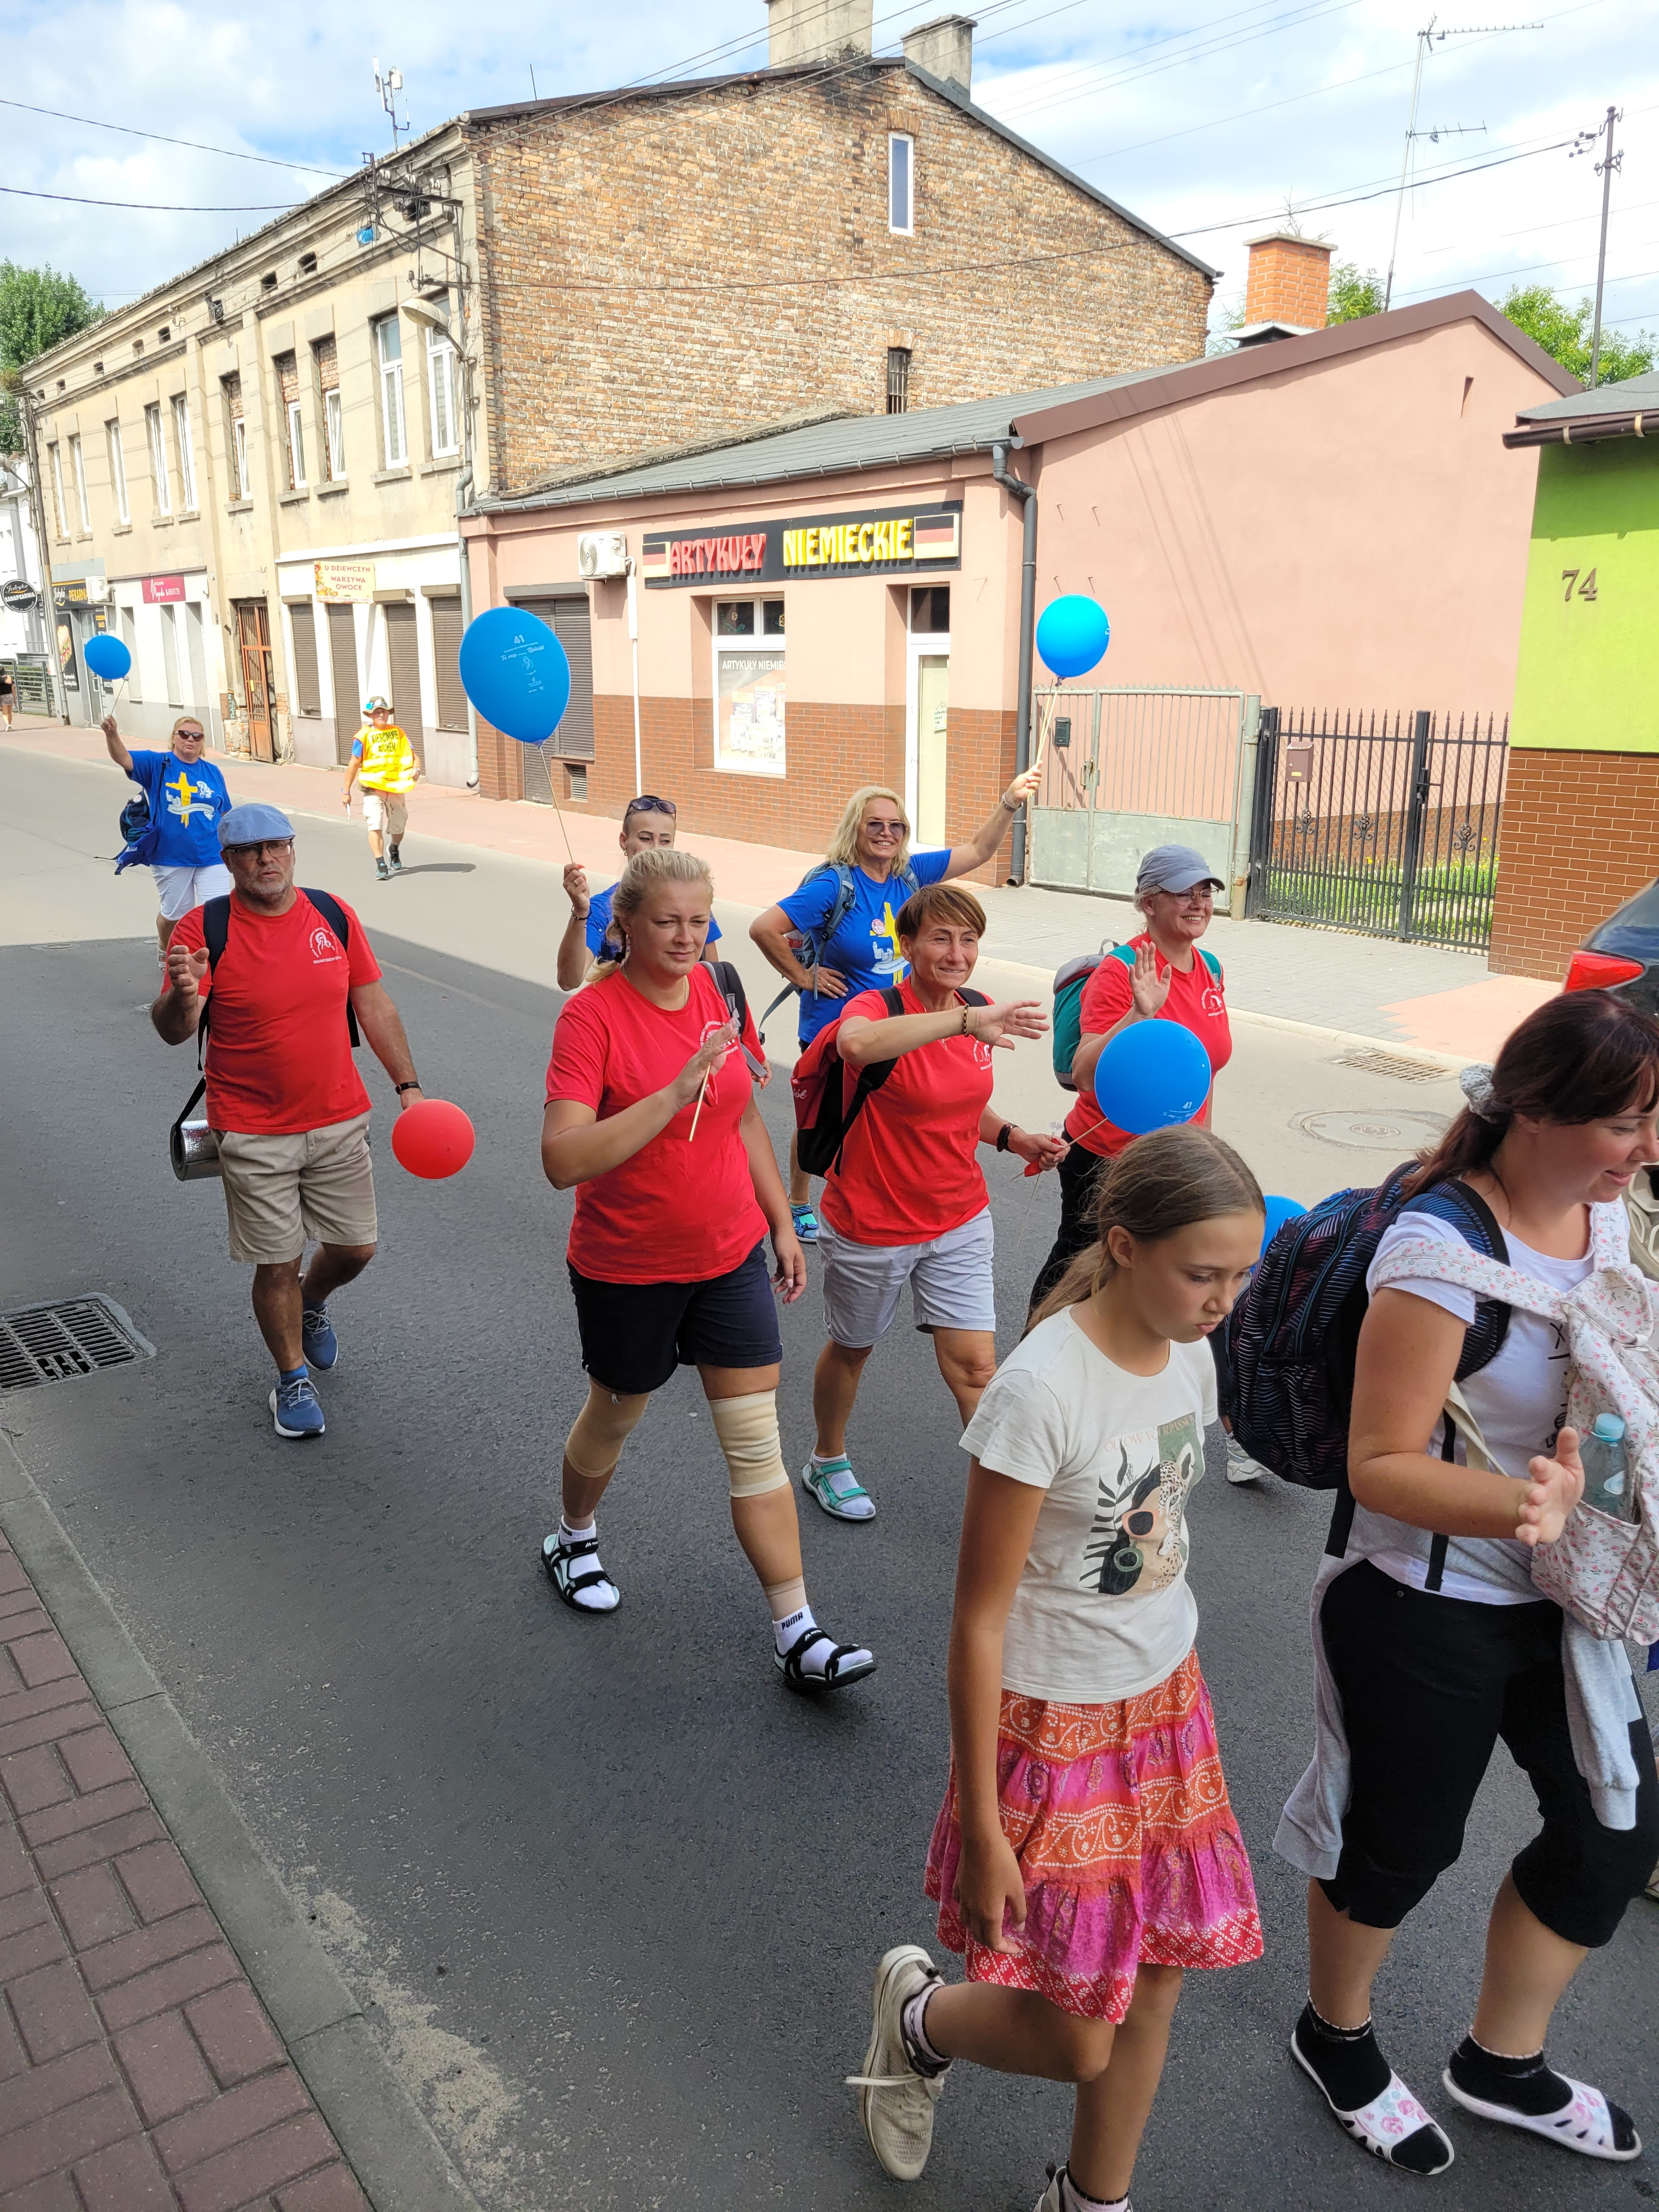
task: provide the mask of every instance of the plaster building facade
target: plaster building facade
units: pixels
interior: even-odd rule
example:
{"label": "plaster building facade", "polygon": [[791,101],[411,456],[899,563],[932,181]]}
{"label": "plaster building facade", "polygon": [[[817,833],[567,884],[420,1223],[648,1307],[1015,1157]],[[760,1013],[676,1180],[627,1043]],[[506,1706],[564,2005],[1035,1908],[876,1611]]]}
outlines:
{"label": "plaster building facade", "polygon": [[[872,55],[871,0],[769,0],[772,67],[738,75],[468,112],[110,316],[30,366],[27,397],[46,500],[58,648],[72,717],[95,723],[108,701],[82,657],[94,629],[118,629],[135,654],[122,714],[140,739],[158,741],[184,707],[207,716],[216,744],[265,758],[336,761],[370,690],[387,695],[437,782],[469,781],[476,739],[455,664],[469,605],[456,518],[479,497],[501,498],[666,448],[836,414],[879,417],[1036,382],[1144,368],[1200,350],[1214,272],[972,104],[970,23],[951,16],[910,34],[900,56]],[[565,744],[592,745],[589,592],[573,568],[547,596],[578,676]]]}

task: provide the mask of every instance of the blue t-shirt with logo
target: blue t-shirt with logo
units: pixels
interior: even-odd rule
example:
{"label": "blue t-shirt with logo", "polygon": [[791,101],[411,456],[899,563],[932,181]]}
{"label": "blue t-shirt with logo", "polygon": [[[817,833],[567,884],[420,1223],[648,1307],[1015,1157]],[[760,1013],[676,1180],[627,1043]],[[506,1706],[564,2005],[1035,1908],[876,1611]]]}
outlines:
{"label": "blue t-shirt with logo", "polygon": [[[848,986],[844,999],[804,991],[799,1000],[799,1036],[803,1045],[809,1042],[862,991],[885,988],[902,979],[908,968],[900,956],[895,921],[908,893],[890,878],[878,883],[856,866],[851,870],[855,899],[823,951],[821,964],[843,975]],[[828,867],[778,903],[795,929],[814,930],[827,920],[836,901],[839,885],[835,872]],[[909,865],[920,888],[945,878],[951,858],[950,848],[910,854]]]}
{"label": "blue t-shirt with logo", "polygon": [[[586,943],[590,954],[599,957],[605,936],[610,924],[613,896],[616,886],[612,886],[591,898],[586,928]],[[707,942],[711,945],[718,941],[722,932],[711,913]]]}
{"label": "blue t-shirt with logo", "polygon": [[148,800],[151,822],[161,832],[153,861],[155,866],[202,867],[222,863],[216,824],[233,805],[221,771],[204,757],[193,766],[186,766],[173,752],[131,751],[130,778],[142,787]]}

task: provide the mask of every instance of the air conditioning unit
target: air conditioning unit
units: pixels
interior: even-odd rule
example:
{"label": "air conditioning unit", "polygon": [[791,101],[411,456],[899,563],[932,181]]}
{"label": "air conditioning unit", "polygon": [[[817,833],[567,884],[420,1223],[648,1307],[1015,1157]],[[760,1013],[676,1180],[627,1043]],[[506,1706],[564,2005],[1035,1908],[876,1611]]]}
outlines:
{"label": "air conditioning unit", "polygon": [[105,605],[108,598],[108,578],[103,575],[91,575],[85,579],[86,600],[89,604]]}
{"label": "air conditioning unit", "polygon": [[588,532],[580,534],[578,540],[578,568],[584,580],[605,580],[623,576],[628,571],[628,553],[626,536],[622,532]]}

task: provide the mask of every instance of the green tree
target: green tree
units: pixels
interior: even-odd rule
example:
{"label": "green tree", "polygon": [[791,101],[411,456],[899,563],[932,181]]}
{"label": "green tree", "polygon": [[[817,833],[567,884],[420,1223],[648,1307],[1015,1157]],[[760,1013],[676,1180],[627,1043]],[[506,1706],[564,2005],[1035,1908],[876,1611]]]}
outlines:
{"label": "green tree", "polygon": [[1380,313],[1383,307],[1383,285],[1374,269],[1362,271],[1355,262],[1334,263],[1330,270],[1327,321],[1332,325],[1349,322]]}
{"label": "green tree", "polygon": [[0,259],[0,453],[11,457],[22,452],[21,416],[15,395],[21,390],[21,371],[33,358],[101,318],[103,310],[90,299],[76,279],[46,267],[29,268]]}
{"label": "green tree", "polygon": [[[1587,296],[1572,308],[1542,283],[1513,287],[1500,304],[1500,312],[1583,382],[1589,381],[1593,301]],[[1644,330],[1628,338],[1603,325],[1598,367],[1598,383],[1616,382],[1651,371],[1659,355],[1659,340]]]}

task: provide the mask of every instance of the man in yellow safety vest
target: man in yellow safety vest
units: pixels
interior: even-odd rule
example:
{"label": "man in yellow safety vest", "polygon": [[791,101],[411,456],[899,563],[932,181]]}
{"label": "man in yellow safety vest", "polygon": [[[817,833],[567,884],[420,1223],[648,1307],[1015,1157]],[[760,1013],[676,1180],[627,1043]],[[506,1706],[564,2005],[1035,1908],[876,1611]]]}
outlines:
{"label": "man in yellow safety vest", "polygon": [[361,781],[363,795],[363,817],[378,877],[381,881],[401,871],[400,845],[407,823],[406,792],[422,775],[419,762],[405,732],[393,721],[392,707],[378,695],[363,702],[366,722],[354,737],[342,800],[349,812],[354,781]]}

